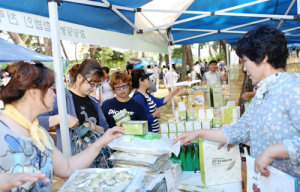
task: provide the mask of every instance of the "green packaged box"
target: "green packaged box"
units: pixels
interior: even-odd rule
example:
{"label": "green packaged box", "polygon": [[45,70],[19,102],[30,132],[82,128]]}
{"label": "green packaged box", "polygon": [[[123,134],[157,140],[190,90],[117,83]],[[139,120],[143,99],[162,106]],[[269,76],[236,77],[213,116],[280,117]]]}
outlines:
{"label": "green packaged box", "polygon": [[187,110],[187,120],[190,121],[195,121],[197,118],[197,110],[192,109],[188,109],[190,110]]}
{"label": "green packaged box", "polygon": [[206,106],[208,107],[212,107],[211,96],[211,89],[210,85],[202,85],[201,88],[205,90],[206,100]]}
{"label": "green packaged box", "polygon": [[185,126],[186,132],[191,131],[195,130],[194,129],[194,122],[192,122],[188,121],[190,122],[185,122]]}
{"label": "green packaged box", "polygon": [[192,140],[191,143],[199,143],[199,139],[194,139],[196,140]]}
{"label": "green packaged box", "polygon": [[146,135],[144,134],[148,133],[148,121],[127,121],[122,123],[122,127],[124,128],[124,134],[129,135]]}
{"label": "green packaged box", "polygon": [[131,120],[131,118],[126,109],[124,109],[122,110],[113,116],[113,117],[115,120],[117,126],[121,126],[122,124],[123,123]]}
{"label": "green packaged box", "polygon": [[169,138],[169,136],[167,132],[166,134],[162,134],[161,133],[162,137]]}
{"label": "green packaged box", "polygon": [[168,123],[161,123],[160,126],[160,130],[162,134],[164,133],[168,133],[169,132],[169,128]]}
{"label": "green packaged box", "polygon": [[219,108],[223,106],[223,99],[222,86],[218,84],[213,84],[212,87],[213,96],[213,100],[214,108]]}
{"label": "green packaged box", "polygon": [[169,133],[176,133],[177,131],[177,127],[175,122],[170,122],[168,123],[169,129]]}
{"label": "green packaged box", "polygon": [[169,133],[169,138],[172,142],[176,140],[175,139],[177,138],[177,133]]}
{"label": "green packaged box", "polygon": [[187,120],[186,111],[178,111],[179,120],[182,121],[186,121]]}
{"label": "green packaged box", "polygon": [[213,125],[220,125],[221,126],[222,124],[222,120],[221,116],[216,116],[218,117],[214,117],[213,121]]}
{"label": "green packaged box", "polygon": [[177,128],[177,132],[185,132],[186,131],[185,128],[185,122],[182,122],[180,121],[176,123]]}
{"label": "green packaged box", "polygon": [[194,125],[193,127],[195,131],[196,130],[202,129],[202,122],[199,120],[197,120],[193,122],[193,126]]}
{"label": "green packaged box", "polygon": [[211,129],[212,125],[212,120],[208,119],[201,120],[202,122],[202,129]]}

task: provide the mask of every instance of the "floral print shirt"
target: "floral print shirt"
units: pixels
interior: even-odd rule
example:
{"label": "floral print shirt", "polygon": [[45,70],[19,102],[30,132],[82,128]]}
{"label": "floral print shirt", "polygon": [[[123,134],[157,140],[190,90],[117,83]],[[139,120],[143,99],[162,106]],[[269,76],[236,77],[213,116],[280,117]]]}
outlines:
{"label": "floral print shirt", "polygon": [[296,73],[276,73],[266,78],[259,83],[257,92],[250,105],[248,110],[243,115],[235,125],[227,127],[222,127],[222,130],[228,143],[232,144],[237,142],[244,143],[250,139],[250,152],[251,156],[256,157],[265,150],[268,146],[280,143],[284,143],[285,148],[290,157],[291,158],[275,158],[273,162],[270,165],[298,179],[298,192],[300,192],[300,128],[300,75]]}

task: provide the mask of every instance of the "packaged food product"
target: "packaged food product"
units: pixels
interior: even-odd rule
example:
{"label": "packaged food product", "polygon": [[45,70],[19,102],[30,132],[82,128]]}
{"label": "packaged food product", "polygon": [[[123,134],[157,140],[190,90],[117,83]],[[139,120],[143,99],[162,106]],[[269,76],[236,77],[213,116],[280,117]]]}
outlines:
{"label": "packaged food product", "polygon": [[195,107],[206,106],[206,99],[204,90],[198,89],[194,91],[194,97]]}
{"label": "packaged food product", "polygon": [[177,132],[185,132],[185,122],[180,121],[176,123],[177,128]]}
{"label": "packaged food product", "polygon": [[169,133],[169,138],[173,143],[177,137],[177,133]]}
{"label": "packaged food product", "polygon": [[187,120],[190,121],[195,121],[197,118],[197,110],[192,109],[188,109],[190,110],[187,110]]}
{"label": "packaged food product", "polygon": [[122,124],[123,123],[131,120],[131,118],[126,109],[124,109],[122,110],[113,116],[113,117],[115,120],[117,126],[121,126]]}
{"label": "packaged food product", "polygon": [[185,109],[184,111],[179,111],[178,113],[180,122],[181,121],[186,121],[187,120],[186,111]]}
{"label": "packaged food product", "polygon": [[114,140],[110,143],[107,145],[114,150],[117,150],[130,153],[139,153],[157,155],[163,155],[172,152],[176,155],[178,155],[180,148],[180,142],[178,142],[174,145],[172,145],[172,141],[171,140],[161,136],[161,135],[156,133],[150,132],[147,133],[147,134],[143,136],[133,135],[124,135],[121,137]]}
{"label": "packaged food product", "polygon": [[197,120],[193,122],[194,126],[194,130],[202,129],[202,124],[200,120]]}
{"label": "packaged food product", "polygon": [[158,174],[154,175],[145,175],[143,180],[138,190],[136,191],[139,192],[145,192],[153,190],[156,185],[161,182],[164,178],[164,174]]}
{"label": "packaged food product", "polygon": [[169,128],[168,123],[164,122],[166,123],[160,123],[160,127],[161,133],[168,133],[169,132]]}
{"label": "packaged food product", "polygon": [[60,192],[66,191],[70,192],[77,191],[108,192],[114,192],[125,191],[127,192],[136,191],[141,183],[145,173],[145,169],[122,169],[118,168],[110,169],[98,169],[95,168],[91,169],[76,170],[62,187],[59,191]]}
{"label": "packaged food product", "polygon": [[201,119],[206,119],[206,112],[205,108],[202,108],[198,109],[197,113],[198,111],[198,118]]}
{"label": "packaged food product", "polygon": [[131,121],[133,120],[125,122],[122,123],[122,127],[124,128],[124,134],[129,135],[146,135],[144,134],[148,133],[148,121]]}
{"label": "packaged food product", "polygon": [[222,86],[219,84],[213,84],[212,86],[213,98],[214,108],[219,108],[223,106],[223,95]]}
{"label": "packaged food product", "polygon": [[177,127],[175,122],[169,122],[168,125],[169,129],[169,133],[176,133],[177,131]]}
{"label": "packaged food product", "polygon": [[206,119],[213,119],[214,117],[214,109],[213,108],[209,108],[207,109],[206,110]]}
{"label": "packaged food product", "polygon": [[170,169],[171,169],[172,174],[175,181],[175,182],[179,180],[180,176],[182,173],[181,163],[177,163],[179,164],[172,164]]}
{"label": "packaged food product", "polygon": [[198,186],[186,184],[182,184],[178,186],[178,189],[182,191],[191,192],[224,192],[224,189],[220,189],[211,187],[203,186]]}
{"label": "packaged food product", "polygon": [[185,122],[185,129],[188,133],[188,131],[193,131],[194,129],[194,122]]}

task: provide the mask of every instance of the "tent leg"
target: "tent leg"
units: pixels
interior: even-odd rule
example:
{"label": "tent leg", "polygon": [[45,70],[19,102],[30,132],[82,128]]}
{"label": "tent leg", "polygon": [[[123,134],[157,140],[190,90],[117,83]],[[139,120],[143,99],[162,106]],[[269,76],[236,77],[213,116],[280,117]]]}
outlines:
{"label": "tent leg", "polygon": [[53,1],[52,2],[48,2],[48,7],[50,23],[51,31],[51,36],[53,52],[54,64],[54,68],[56,75],[56,82],[57,98],[57,102],[59,114],[60,124],[61,130],[60,128],[62,143],[63,154],[67,157],[71,157],[71,148],[69,136],[68,120],[66,106],[66,102],[64,85],[63,76],[62,61],[60,43],[60,31],[59,27],[58,18],[57,3]]}
{"label": "tent leg", "polygon": [[[171,74],[171,86],[172,84],[171,89],[172,92],[174,90],[173,83],[174,79],[173,81],[173,74],[172,74],[173,72],[172,66],[171,53],[171,45],[168,45],[168,49],[169,55],[168,54],[169,58],[169,69],[172,75]],[[172,104],[173,118],[175,118],[175,104],[174,97],[172,97]]]}
{"label": "tent leg", "polygon": [[229,101],[231,101],[231,88],[230,73],[230,67],[229,52],[229,44],[226,43],[226,59],[228,70],[228,80],[229,94]]}

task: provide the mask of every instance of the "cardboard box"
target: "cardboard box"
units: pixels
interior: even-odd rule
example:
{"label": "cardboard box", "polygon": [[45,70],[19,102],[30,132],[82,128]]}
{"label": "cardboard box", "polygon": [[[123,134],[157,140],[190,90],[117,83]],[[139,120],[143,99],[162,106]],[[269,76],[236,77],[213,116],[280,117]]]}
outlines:
{"label": "cardboard box", "polygon": [[179,111],[183,111],[187,110],[187,102],[183,101],[179,102],[178,103],[178,107]]}
{"label": "cardboard box", "polygon": [[223,99],[222,86],[218,84],[214,84],[215,85],[212,85],[213,101],[214,108],[219,108],[223,106]]}
{"label": "cardboard box", "polygon": [[187,110],[187,120],[190,121],[195,121],[197,118],[197,110],[192,109],[188,109],[190,110]]}
{"label": "cardboard box", "polygon": [[206,99],[204,90],[195,90],[194,94],[194,98],[195,106],[196,107],[206,106]]}
{"label": "cardboard box", "polygon": [[212,120],[208,119],[199,120],[202,122],[202,129],[211,129],[212,125]]}
{"label": "cardboard box", "polygon": [[122,123],[122,127],[124,128],[124,134],[127,135],[146,135],[144,134],[148,133],[148,121],[127,121]]}
{"label": "cardboard box", "polygon": [[198,114],[198,119],[206,119],[206,112],[205,108],[201,108],[197,110]]}
{"label": "cardboard box", "polygon": [[206,100],[206,106],[208,107],[212,107],[211,96],[211,89],[210,85],[201,85],[203,86],[199,86],[203,89],[204,89]]}
{"label": "cardboard box", "polygon": [[122,124],[123,123],[131,120],[131,118],[126,109],[124,109],[122,110],[113,116],[113,117],[115,120],[117,126],[121,126]]}
{"label": "cardboard box", "polygon": [[194,126],[194,130],[197,130],[202,129],[202,122],[198,120],[197,120],[193,122],[194,124],[193,128]]}
{"label": "cardboard box", "polygon": [[166,134],[161,134],[163,138],[164,137],[169,139],[169,136],[167,132]]}
{"label": "cardboard box", "polygon": [[188,122],[185,122],[185,128],[186,132],[191,131],[195,130],[194,129],[194,122],[190,122],[192,121]]}
{"label": "cardboard box", "polygon": [[169,133],[176,133],[177,131],[177,127],[175,122],[171,122],[168,124],[169,128]]}
{"label": "cardboard box", "polygon": [[169,131],[169,124],[167,123],[161,123],[160,126],[160,130],[162,134],[164,133],[168,133]]}
{"label": "cardboard box", "polygon": [[214,109],[213,108],[209,108],[207,109],[206,110],[206,119],[213,119],[214,117]]}
{"label": "cardboard box", "polygon": [[179,118],[179,120],[182,121],[186,121],[187,120],[186,111],[180,111],[178,112]]}
{"label": "cardboard box", "polygon": [[221,116],[216,116],[213,120],[213,125],[220,125],[221,127],[222,124],[222,120]]}
{"label": "cardboard box", "polygon": [[169,138],[172,142],[176,140],[175,139],[177,138],[177,133],[169,133]]}
{"label": "cardboard box", "polygon": [[182,122],[180,121],[176,123],[177,128],[177,132],[185,132],[186,131],[185,126],[185,122]]}

